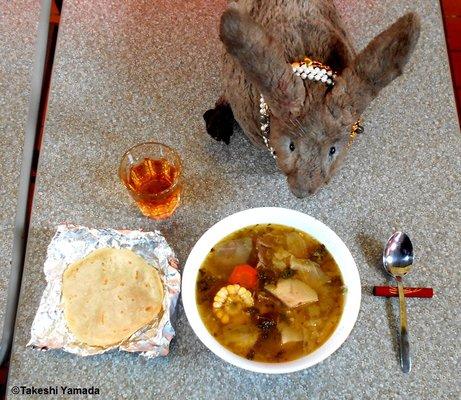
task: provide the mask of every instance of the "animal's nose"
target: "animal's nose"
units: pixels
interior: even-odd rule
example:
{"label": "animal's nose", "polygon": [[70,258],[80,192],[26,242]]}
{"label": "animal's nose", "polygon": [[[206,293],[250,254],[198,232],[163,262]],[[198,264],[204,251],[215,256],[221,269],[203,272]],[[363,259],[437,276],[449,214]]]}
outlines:
{"label": "animal's nose", "polygon": [[304,198],[315,193],[318,189],[314,187],[307,187],[307,185],[303,184],[300,185],[298,181],[297,180],[297,176],[295,175],[289,175],[287,178],[288,183],[291,191],[296,197],[300,198]]}
{"label": "animal's nose", "polygon": [[316,192],[316,189],[310,189],[312,188],[306,189],[301,189],[295,186],[291,186],[290,184],[290,189],[291,191],[296,197],[301,199],[313,194]]}
{"label": "animal's nose", "polygon": [[319,189],[319,187],[310,187],[312,188],[308,188],[307,191],[309,195],[313,195],[313,194],[317,193],[317,192]]}
{"label": "animal's nose", "polygon": [[300,190],[296,188],[290,186],[290,189],[291,191],[296,197],[301,199],[302,198],[306,197],[307,193]]}

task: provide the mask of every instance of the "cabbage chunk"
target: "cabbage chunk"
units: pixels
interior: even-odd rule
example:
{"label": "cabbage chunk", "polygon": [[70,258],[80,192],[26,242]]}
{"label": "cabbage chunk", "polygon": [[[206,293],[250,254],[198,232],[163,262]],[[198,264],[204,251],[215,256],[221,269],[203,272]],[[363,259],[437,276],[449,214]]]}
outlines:
{"label": "cabbage chunk", "polygon": [[226,346],[230,347],[242,353],[247,353],[255,344],[259,336],[259,329],[252,324],[246,324],[242,325],[226,325],[223,329],[223,334],[221,337],[222,343]]}
{"label": "cabbage chunk", "polygon": [[209,256],[209,263],[219,264],[222,268],[222,273],[223,277],[227,277],[231,269],[237,265],[247,263],[253,247],[252,239],[246,236],[245,238],[235,239],[220,243],[215,246]]}
{"label": "cabbage chunk", "polygon": [[316,287],[316,286],[325,284],[331,281],[331,279],[320,267],[316,262],[310,260],[300,259],[292,256],[290,260],[290,268],[296,271],[299,278],[307,284]]}

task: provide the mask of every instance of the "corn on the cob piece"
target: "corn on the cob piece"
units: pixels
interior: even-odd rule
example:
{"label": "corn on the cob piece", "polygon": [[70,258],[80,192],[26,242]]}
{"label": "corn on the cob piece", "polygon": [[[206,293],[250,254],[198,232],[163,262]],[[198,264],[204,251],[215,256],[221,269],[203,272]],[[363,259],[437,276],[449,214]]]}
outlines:
{"label": "corn on the cob piece", "polygon": [[250,291],[243,287],[237,284],[233,284],[221,288],[216,294],[213,301],[213,311],[223,324],[228,324],[232,316],[242,313],[245,308],[253,307],[254,303],[254,300]]}

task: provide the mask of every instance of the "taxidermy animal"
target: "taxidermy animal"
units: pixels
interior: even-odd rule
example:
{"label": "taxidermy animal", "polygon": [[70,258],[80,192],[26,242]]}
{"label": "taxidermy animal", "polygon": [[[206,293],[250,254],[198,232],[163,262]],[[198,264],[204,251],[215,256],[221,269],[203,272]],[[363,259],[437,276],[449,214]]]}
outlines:
{"label": "taxidermy animal", "polygon": [[300,198],[308,196],[327,184],[342,163],[355,136],[362,131],[361,114],[382,89],[401,74],[418,40],[420,29],[419,17],[413,13],[404,15],[377,36],[359,54],[355,51],[333,2],[329,0],[242,0],[230,3],[220,19],[220,38],[224,46],[223,67],[223,93],[216,103],[215,108],[207,111],[204,116],[208,133],[214,138],[229,144],[235,119],[251,142],[257,146],[268,148],[276,160],[278,168],[286,175],[288,184],[293,194]]}

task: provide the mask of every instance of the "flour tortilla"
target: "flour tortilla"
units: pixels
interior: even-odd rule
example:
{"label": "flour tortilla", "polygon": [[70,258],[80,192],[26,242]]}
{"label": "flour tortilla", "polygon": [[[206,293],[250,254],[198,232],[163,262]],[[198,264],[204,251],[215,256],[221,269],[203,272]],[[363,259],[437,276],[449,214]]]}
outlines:
{"label": "flour tortilla", "polygon": [[107,347],[121,342],[129,337],[135,332],[158,316],[162,308],[163,288],[158,272],[142,258],[130,250],[124,249],[104,248],[94,251],[84,258],[70,265],[63,274],[62,291],[62,300],[65,319],[70,330],[80,342],[93,346]]}

